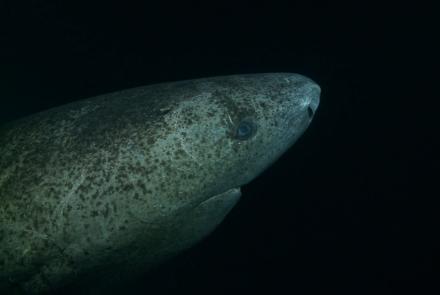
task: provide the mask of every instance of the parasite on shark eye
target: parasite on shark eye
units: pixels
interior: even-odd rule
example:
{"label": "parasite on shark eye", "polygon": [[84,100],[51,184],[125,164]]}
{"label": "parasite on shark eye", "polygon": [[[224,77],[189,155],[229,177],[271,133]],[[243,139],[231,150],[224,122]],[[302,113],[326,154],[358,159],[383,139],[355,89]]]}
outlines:
{"label": "parasite on shark eye", "polygon": [[255,134],[256,129],[255,124],[247,120],[242,120],[237,127],[235,137],[240,140],[246,140],[248,139]]}

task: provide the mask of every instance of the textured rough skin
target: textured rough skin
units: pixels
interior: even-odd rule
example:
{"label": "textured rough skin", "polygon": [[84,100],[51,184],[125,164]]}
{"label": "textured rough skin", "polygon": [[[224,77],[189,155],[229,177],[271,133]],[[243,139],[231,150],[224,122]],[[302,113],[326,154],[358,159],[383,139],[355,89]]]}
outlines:
{"label": "textured rough skin", "polygon": [[[104,279],[113,281],[122,278],[124,273],[131,275],[149,268],[195,243],[215,228],[239,199],[239,187],[253,179],[282,154],[306,129],[319,102],[319,88],[313,81],[296,74],[277,73],[227,76],[160,84],[111,93],[61,106],[8,124],[0,129],[0,291],[12,292],[37,293],[53,290],[68,284],[91,285],[106,284]],[[248,139],[238,138],[237,129],[243,121],[251,122],[252,134]]]}

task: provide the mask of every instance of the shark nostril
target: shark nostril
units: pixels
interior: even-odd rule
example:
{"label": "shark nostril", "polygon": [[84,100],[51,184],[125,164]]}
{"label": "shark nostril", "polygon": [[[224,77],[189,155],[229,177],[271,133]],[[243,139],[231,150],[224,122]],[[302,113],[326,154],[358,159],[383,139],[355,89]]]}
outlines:
{"label": "shark nostril", "polygon": [[311,118],[313,116],[314,112],[312,108],[313,107],[308,106],[307,108],[308,116]]}

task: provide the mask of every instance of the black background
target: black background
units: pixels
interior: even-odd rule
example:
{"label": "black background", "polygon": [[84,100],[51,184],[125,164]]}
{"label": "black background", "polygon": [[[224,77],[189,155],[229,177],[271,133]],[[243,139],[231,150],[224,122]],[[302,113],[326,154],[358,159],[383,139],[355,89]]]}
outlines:
{"label": "black background", "polygon": [[433,86],[438,82],[435,43],[439,36],[434,21],[438,13],[433,5],[396,3],[387,5],[364,1],[345,3],[306,1],[273,2],[239,1],[232,3],[217,1],[144,2],[135,4],[123,1],[6,1],[0,0],[0,122],[4,122],[71,101],[111,91],[153,83],[218,75],[261,72],[297,72],[313,78],[322,88],[321,104],[312,124],[297,144],[267,171],[243,189],[243,198],[220,227],[207,239],[171,262],[119,292],[127,294],[216,294],[236,293],[312,294],[333,292],[356,294],[397,294],[404,290],[417,294],[436,294],[435,283],[439,278],[435,270],[439,263],[438,223],[435,185],[434,140],[439,134],[434,121],[438,113],[435,102],[438,95]]}

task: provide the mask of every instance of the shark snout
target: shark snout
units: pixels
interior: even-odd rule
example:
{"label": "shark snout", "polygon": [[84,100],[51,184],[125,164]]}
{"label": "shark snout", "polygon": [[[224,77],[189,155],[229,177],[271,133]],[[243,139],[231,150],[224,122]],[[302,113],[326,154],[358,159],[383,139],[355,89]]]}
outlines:
{"label": "shark snout", "polygon": [[308,104],[307,109],[309,117],[313,117],[319,105],[320,100],[320,96],[321,90],[318,84],[314,83],[315,82],[310,82],[310,85],[307,86],[308,88],[306,99],[306,100]]}

